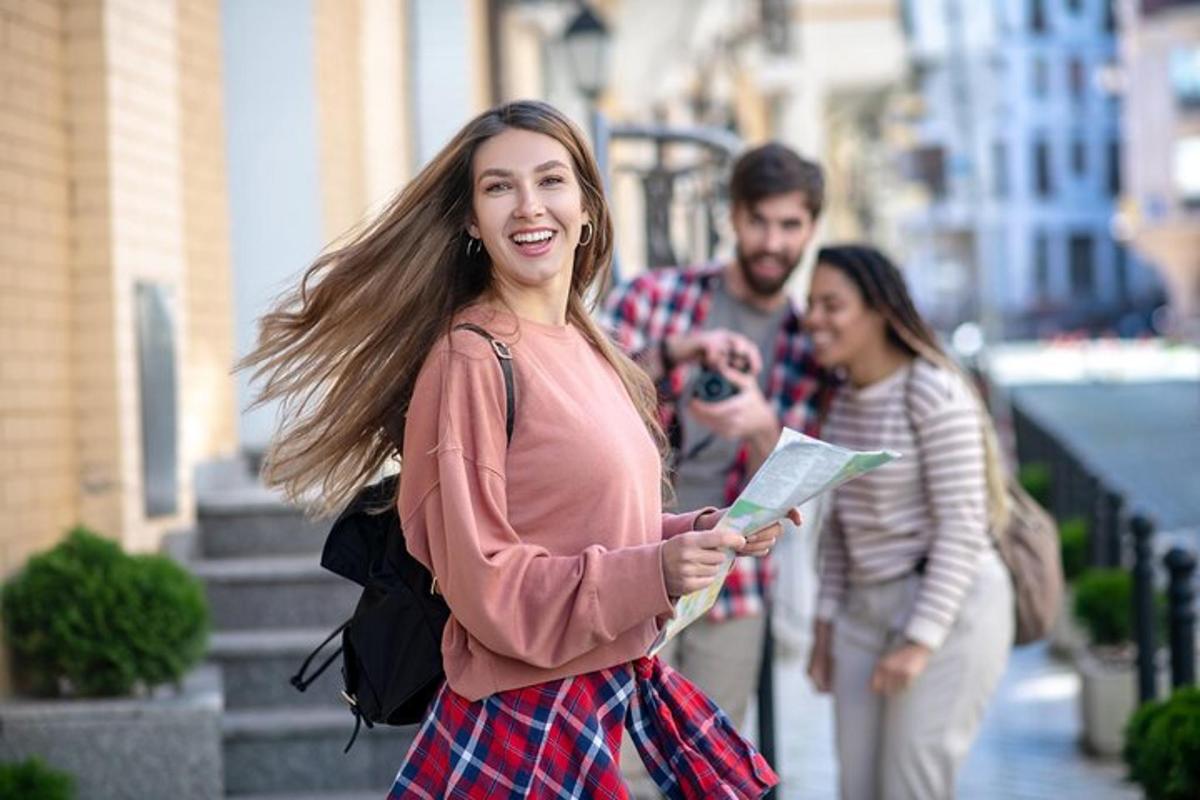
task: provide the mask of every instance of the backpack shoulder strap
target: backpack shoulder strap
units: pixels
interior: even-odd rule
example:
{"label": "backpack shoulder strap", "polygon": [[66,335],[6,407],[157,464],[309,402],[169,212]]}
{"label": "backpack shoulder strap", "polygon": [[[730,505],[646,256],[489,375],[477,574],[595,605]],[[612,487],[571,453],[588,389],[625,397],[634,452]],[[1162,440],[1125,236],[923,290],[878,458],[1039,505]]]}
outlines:
{"label": "backpack shoulder strap", "polygon": [[506,439],[510,444],[514,429],[515,409],[515,383],[512,365],[512,355],[508,345],[496,338],[484,328],[471,323],[462,323],[456,326],[454,330],[463,329],[468,330],[484,338],[489,342],[498,361],[504,378],[506,393]]}

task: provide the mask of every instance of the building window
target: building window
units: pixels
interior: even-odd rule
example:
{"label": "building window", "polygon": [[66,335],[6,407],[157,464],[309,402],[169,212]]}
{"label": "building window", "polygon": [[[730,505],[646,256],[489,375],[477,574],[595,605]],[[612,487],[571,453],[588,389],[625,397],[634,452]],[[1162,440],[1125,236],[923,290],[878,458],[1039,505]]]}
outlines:
{"label": "building window", "polygon": [[1049,142],[1042,140],[1034,143],[1034,162],[1035,172],[1034,179],[1035,191],[1038,196],[1044,198],[1050,197],[1054,191],[1052,176],[1052,169]]}
{"label": "building window", "polygon": [[1033,78],[1033,92],[1036,98],[1045,98],[1049,92],[1049,71],[1046,63],[1044,59],[1040,57],[1035,57],[1032,64]]}
{"label": "building window", "polygon": [[1067,0],[1066,5],[1070,12],[1074,13],[1078,13],[1082,8],[1082,0]]}
{"label": "building window", "polygon": [[900,7],[900,20],[904,34],[910,41],[916,37],[916,28],[914,16],[913,0],[901,0]]}
{"label": "building window", "polygon": [[1092,298],[1094,291],[1094,258],[1095,241],[1093,235],[1085,234],[1072,234],[1069,241],[1069,268],[1071,292],[1074,296]]}
{"label": "building window", "polygon": [[1178,138],[1174,144],[1173,177],[1175,188],[1182,203],[1190,209],[1200,208],[1200,136],[1189,136]]}
{"label": "building window", "polygon": [[1114,281],[1117,301],[1123,305],[1129,300],[1129,275],[1128,252],[1126,248],[1119,244],[1114,244]]}
{"label": "building window", "polygon": [[1047,30],[1047,24],[1044,0],[1030,0],[1030,30],[1035,33],[1045,33]]}
{"label": "building window", "polygon": [[1109,193],[1112,197],[1116,197],[1120,195],[1122,187],[1121,176],[1121,145],[1119,140],[1114,139],[1109,142],[1108,149],[1108,187]]}
{"label": "building window", "polygon": [[1044,232],[1038,232],[1035,236],[1033,243],[1034,282],[1037,297],[1044,299],[1049,296],[1049,277],[1050,273],[1049,256],[1049,236]]}
{"label": "building window", "polygon": [[996,198],[1005,198],[1009,193],[1008,178],[1007,149],[1005,143],[996,141],[993,145],[993,193]]}
{"label": "building window", "polygon": [[945,158],[945,153],[943,147],[934,145],[917,148],[914,152],[914,168],[917,179],[924,183],[935,199],[943,199],[947,192]]}
{"label": "building window", "polygon": [[1083,100],[1086,92],[1086,72],[1084,63],[1080,58],[1075,57],[1070,59],[1068,66],[1069,77],[1068,81],[1072,98],[1077,101]]}
{"label": "building window", "polygon": [[1081,138],[1077,138],[1072,142],[1071,155],[1072,172],[1079,178],[1085,177],[1087,171],[1086,144],[1085,140]]}
{"label": "building window", "polygon": [[1176,47],[1170,54],[1170,80],[1177,104],[1186,111],[1200,109],[1200,46]]}
{"label": "building window", "polygon": [[1111,33],[1116,33],[1118,26],[1116,7],[1118,0],[1105,0],[1102,4],[1105,10],[1104,23],[1104,31]]}

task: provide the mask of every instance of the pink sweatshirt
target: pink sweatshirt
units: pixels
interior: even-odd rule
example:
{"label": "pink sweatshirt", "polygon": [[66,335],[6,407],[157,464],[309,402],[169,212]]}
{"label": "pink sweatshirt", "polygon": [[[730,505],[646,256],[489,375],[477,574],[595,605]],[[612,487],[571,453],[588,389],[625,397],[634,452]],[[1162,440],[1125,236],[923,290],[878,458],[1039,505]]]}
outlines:
{"label": "pink sweatshirt", "polygon": [[449,687],[472,701],[496,692],[605,668],[640,657],[658,631],[657,617],[671,612],[660,561],[662,540],[692,527],[697,514],[663,515],[658,454],[618,376],[574,326],[546,326],[474,306],[457,320],[475,322],[512,346],[517,412],[511,444],[505,444],[505,382],[489,342],[471,331],[456,331],[434,345],[417,379],[405,429],[399,510],[409,551],[432,570],[452,612],[441,643]]}

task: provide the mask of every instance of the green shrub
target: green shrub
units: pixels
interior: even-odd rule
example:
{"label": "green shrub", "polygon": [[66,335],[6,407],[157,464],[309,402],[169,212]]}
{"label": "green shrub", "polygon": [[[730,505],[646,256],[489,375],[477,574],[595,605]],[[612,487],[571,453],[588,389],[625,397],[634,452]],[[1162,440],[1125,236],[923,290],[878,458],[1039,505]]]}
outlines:
{"label": "green shrub", "polygon": [[1042,462],[1031,462],[1020,466],[1017,476],[1018,482],[1043,508],[1049,508],[1050,501],[1051,473],[1048,465]]}
{"label": "green shrub", "polygon": [[1076,579],[1074,587],[1074,614],[1088,633],[1091,643],[1098,645],[1122,645],[1132,640],[1132,578],[1126,570],[1115,569],[1087,569]]}
{"label": "green shrub", "polygon": [[1060,524],[1059,530],[1063,572],[1066,580],[1073,583],[1086,568],[1087,564],[1088,534],[1088,525],[1084,517],[1073,517]]}
{"label": "green shrub", "polygon": [[35,694],[56,696],[65,688],[77,696],[112,696],[128,694],[137,687],[176,681],[203,656],[208,628],[208,607],[200,583],[163,555],[126,555],[117,544],[77,527],[56,547],[31,559],[25,568],[3,588],[2,605],[4,624],[21,686]]}
{"label": "green shrub", "polygon": [[1149,800],[1192,800],[1200,796],[1200,687],[1188,687],[1177,690],[1167,700],[1147,702],[1133,714],[1126,727],[1123,757],[1130,770],[1130,779],[1142,786]]}
{"label": "green shrub", "polygon": [[[1130,643],[1133,637],[1133,610],[1132,606],[1133,578],[1129,571],[1119,568],[1088,568],[1083,571],[1074,583],[1074,602],[1073,613],[1088,633],[1090,643],[1097,645],[1117,646]],[[1156,627],[1160,640],[1167,625],[1167,600],[1165,591],[1155,591],[1154,596],[1154,610]]]}
{"label": "green shrub", "polygon": [[73,778],[67,773],[51,768],[39,759],[35,757],[19,762],[0,764],[0,800],[72,800],[75,795]]}

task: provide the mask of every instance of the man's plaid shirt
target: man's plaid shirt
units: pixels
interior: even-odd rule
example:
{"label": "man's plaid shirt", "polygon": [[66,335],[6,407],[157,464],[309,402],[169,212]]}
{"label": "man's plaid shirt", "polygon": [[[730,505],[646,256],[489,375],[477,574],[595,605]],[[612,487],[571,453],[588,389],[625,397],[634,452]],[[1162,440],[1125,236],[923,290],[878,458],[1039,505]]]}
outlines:
{"label": "man's plaid shirt", "polygon": [[[605,302],[600,321],[621,348],[636,360],[658,346],[664,337],[702,329],[710,308],[713,292],[723,277],[722,267],[712,265],[696,268],[651,270],[614,289]],[[816,436],[824,375],[814,359],[796,307],[790,305],[776,340],[765,396],[771,402],[782,425]],[[761,613],[775,571],[770,559],[737,558],[709,617],[718,620]],[[676,430],[677,403],[688,379],[688,366],[677,367],[659,381],[660,417],[666,431]],[[727,475],[724,504],[732,503],[747,481],[748,446],[742,445]]]}

